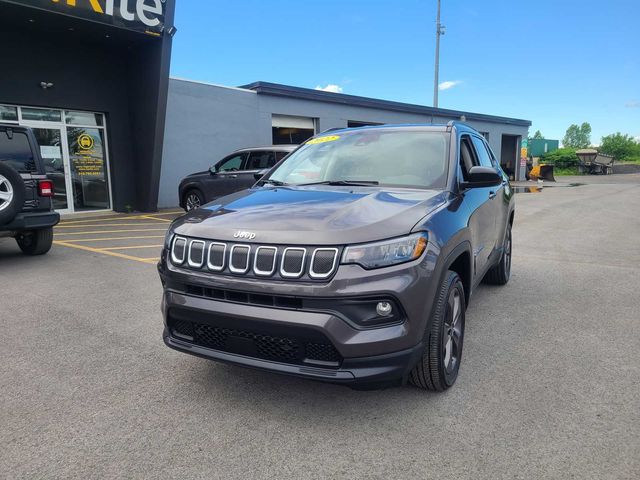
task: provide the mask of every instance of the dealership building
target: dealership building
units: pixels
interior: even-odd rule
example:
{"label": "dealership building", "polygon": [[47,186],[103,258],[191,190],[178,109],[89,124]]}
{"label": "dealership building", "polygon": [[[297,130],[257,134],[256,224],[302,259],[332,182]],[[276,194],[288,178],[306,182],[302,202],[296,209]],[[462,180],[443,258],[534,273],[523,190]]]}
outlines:
{"label": "dealership building", "polygon": [[175,0],[0,0],[0,40],[5,47],[0,54],[0,122],[27,125],[34,129],[48,173],[56,185],[55,208],[64,213],[98,210],[149,211],[178,205],[177,183],[188,173],[205,170],[228,153],[240,148],[300,142],[327,129],[393,123],[445,123],[451,120],[465,121],[485,136],[507,172],[515,179],[524,179],[523,148],[531,121],[456,110],[449,110],[263,82],[258,82],[236,88],[169,77]]}

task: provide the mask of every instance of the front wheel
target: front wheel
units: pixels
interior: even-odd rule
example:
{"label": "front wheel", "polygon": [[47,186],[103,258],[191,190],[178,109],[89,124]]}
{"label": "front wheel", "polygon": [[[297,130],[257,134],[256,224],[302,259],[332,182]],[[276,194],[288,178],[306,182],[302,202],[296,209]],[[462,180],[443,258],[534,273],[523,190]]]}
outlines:
{"label": "front wheel", "polygon": [[29,231],[19,233],[16,239],[17,244],[24,254],[29,255],[41,255],[46,253],[51,249],[53,240],[53,228]]}
{"label": "front wheel", "polygon": [[185,209],[187,212],[198,208],[204,204],[204,200],[203,196],[200,191],[194,189],[189,191],[185,194],[184,201]]}
{"label": "front wheel", "polygon": [[445,279],[440,286],[437,302],[431,325],[425,336],[425,348],[422,358],[410,373],[409,380],[413,385],[426,390],[439,391],[444,391],[453,385],[457,378],[461,360],[464,336],[466,303],[463,285],[459,276],[456,272],[448,271]]}

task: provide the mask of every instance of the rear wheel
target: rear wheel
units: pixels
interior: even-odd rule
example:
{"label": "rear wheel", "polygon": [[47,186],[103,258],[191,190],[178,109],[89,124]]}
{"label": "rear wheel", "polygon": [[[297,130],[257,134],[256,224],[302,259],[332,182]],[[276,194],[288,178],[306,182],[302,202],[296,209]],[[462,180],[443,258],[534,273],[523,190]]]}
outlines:
{"label": "rear wheel", "polygon": [[413,385],[423,389],[435,391],[444,391],[453,385],[456,381],[462,356],[465,322],[465,309],[466,305],[462,281],[456,272],[448,271],[445,279],[441,284],[431,325],[425,336],[425,348],[422,358],[410,373],[409,380]]}
{"label": "rear wheel", "polygon": [[185,210],[188,211],[199,208],[201,206],[205,203],[202,193],[198,190],[192,189],[194,190],[190,190],[185,194],[184,199]]}
{"label": "rear wheel", "polygon": [[28,255],[41,255],[46,253],[51,249],[53,238],[53,228],[39,230],[20,232],[16,238],[16,241],[22,252]]}
{"label": "rear wheel", "polygon": [[508,283],[510,276],[512,253],[512,229],[510,224],[508,224],[504,240],[503,249],[499,263],[486,273],[484,280],[485,283],[496,285],[504,285]]}
{"label": "rear wheel", "polygon": [[0,161],[0,225],[6,224],[12,221],[18,213],[22,210],[24,202],[25,190],[24,181],[18,172],[13,168],[7,164]]}

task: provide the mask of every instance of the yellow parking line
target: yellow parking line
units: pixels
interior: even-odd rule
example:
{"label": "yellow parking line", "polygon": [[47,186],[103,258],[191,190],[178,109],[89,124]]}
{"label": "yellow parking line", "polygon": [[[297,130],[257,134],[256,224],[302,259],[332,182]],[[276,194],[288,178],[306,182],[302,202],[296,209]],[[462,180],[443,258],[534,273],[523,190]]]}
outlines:
{"label": "yellow parking line", "polygon": [[67,235],[84,235],[89,234],[112,233],[117,233],[140,232],[163,231],[167,231],[166,227],[161,229],[139,229],[117,230],[91,231],[83,232],[58,233],[55,233],[54,236]]}
{"label": "yellow parking line", "polygon": [[142,215],[135,215],[131,216],[119,216],[96,218],[80,220],[63,220],[59,223],[68,225],[73,224],[85,224],[99,222],[121,221],[130,220],[137,220],[141,219]]}
{"label": "yellow parking line", "polygon": [[153,248],[160,248],[164,246],[162,245],[145,245],[141,246],[133,246],[115,247],[101,248],[100,251],[107,251],[124,250],[132,249]]}
{"label": "yellow parking line", "polygon": [[[56,229],[63,228],[84,228],[88,227],[93,228],[103,227],[126,226],[155,226],[166,225],[163,223],[118,223],[120,224],[97,225],[58,225],[55,227]],[[164,219],[160,219],[158,220],[165,221]]]}
{"label": "yellow parking line", "polygon": [[85,251],[126,259],[148,264],[158,260],[157,256],[155,259],[146,258],[141,258],[124,254],[98,249],[81,245],[76,245],[69,243],[61,241],[53,241],[54,244],[71,248],[79,249]]}
{"label": "yellow parking line", "polygon": [[144,216],[143,218],[147,219],[163,221],[164,222],[170,222],[174,221],[172,219],[168,219],[160,218],[153,216]]}
{"label": "yellow parking line", "polygon": [[78,243],[83,242],[96,242],[105,241],[122,240],[145,239],[149,239],[164,238],[164,235],[156,236],[143,236],[121,237],[98,238],[84,239],[71,239],[66,241],[69,242]]}

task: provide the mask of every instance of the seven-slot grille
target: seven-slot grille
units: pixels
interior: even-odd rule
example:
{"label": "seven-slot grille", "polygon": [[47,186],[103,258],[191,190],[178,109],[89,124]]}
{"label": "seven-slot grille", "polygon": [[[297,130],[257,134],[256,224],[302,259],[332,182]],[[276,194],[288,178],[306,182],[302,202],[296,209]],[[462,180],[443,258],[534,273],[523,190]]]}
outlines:
{"label": "seven-slot grille", "polygon": [[278,277],[286,279],[297,279],[304,278],[314,280],[322,280],[330,278],[335,272],[339,260],[340,250],[334,247],[297,247],[216,242],[176,236],[171,245],[171,260],[173,264],[193,269],[212,272],[265,278],[270,277]]}

